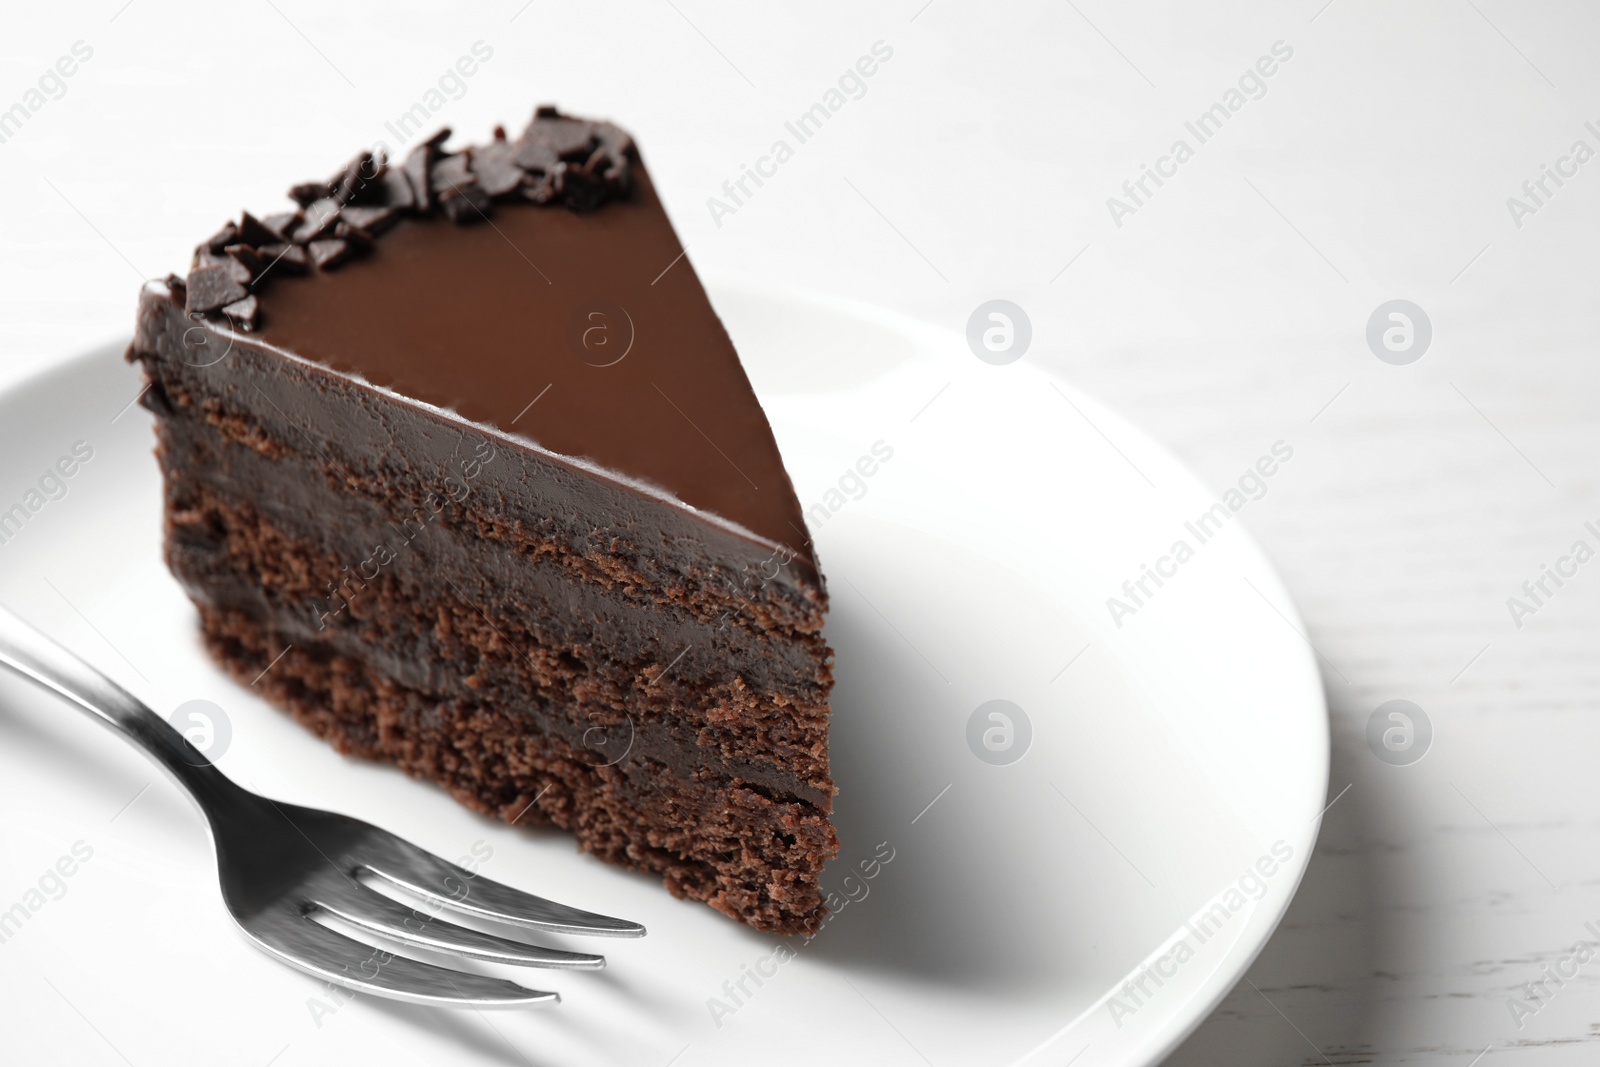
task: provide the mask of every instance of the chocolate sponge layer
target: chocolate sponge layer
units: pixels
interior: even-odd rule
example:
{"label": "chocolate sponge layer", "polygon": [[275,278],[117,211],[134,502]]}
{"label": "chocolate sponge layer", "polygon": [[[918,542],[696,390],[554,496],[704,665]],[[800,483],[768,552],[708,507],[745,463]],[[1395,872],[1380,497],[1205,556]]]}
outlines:
{"label": "chocolate sponge layer", "polygon": [[255,686],[342,752],[393,763],[408,773],[438,783],[469,808],[522,825],[552,825],[573,832],[582,848],[609,862],[661,875],[674,895],[699,900],[758,929],[784,934],[811,932],[820,921],[822,897],[815,879],[823,861],[837,852],[837,841],[826,817],[814,805],[773,795],[754,783],[727,775],[686,773],[661,759],[636,753],[606,766],[607,750],[620,742],[589,746],[553,731],[531,728],[528,713],[465,697],[447,698],[399,685],[372,667],[316,644],[292,644],[252,617],[234,610],[201,606],[206,647],[238,680]]}

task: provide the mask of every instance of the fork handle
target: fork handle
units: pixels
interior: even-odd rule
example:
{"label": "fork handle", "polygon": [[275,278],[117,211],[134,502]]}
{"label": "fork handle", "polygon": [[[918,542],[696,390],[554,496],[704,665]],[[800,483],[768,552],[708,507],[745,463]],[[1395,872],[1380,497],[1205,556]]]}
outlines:
{"label": "fork handle", "polygon": [[209,816],[216,802],[239,790],[208,758],[151,709],[104,674],[4,607],[0,607],[0,663],[26,678],[66,698],[136,744],[174,777]]}

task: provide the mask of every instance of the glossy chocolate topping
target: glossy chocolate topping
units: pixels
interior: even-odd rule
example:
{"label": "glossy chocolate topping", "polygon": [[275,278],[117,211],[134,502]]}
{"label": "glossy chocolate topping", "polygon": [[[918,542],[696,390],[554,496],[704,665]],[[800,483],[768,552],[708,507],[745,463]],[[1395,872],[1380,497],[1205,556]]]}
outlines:
{"label": "glossy chocolate topping", "polygon": [[258,337],[267,343],[532,441],[557,454],[575,457],[659,488],[807,557],[803,520],[768,425],[723,328],[688,262],[675,260],[682,250],[643,167],[637,166],[632,196],[584,214],[526,205],[503,206],[486,225],[458,226],[439,216],[402,219],[378,240],[366,258],[335,272],[277,280],[270,292]]}
{"label": "glossy chocolate topping", "polygon": [[[652,486],[812,561],[803,518],[764,414],[632,145],[620,129],[541,111],[522,137],[448,155],[435,137],[420,149],[423,165],[391,169],[362,156],[328,182],[295,188],[303,213],[242,221],[201,247],[186,286],[190,310],[222,318],[266,344],[535,443],[549,452],[581,460],[628,481]],[[432,203],[425,197],[392,211],[412,170],[432,175]],[[292,250],[274,268],[260,248]],[[353,224],[351,218],[382,223],[379,237]],[[281,269],[301,249],[311,266]],[[585,145],[560,156],[566,134]],[[254,265],[239,244],[248,236],[256,247]],[[583,156],[590,174],[560,161]],[[485,188],[496,195],[467,196],[462,190]],[[270,244],[273,232],[299,243]],[[548,174],[536,165],[548,155]]]}

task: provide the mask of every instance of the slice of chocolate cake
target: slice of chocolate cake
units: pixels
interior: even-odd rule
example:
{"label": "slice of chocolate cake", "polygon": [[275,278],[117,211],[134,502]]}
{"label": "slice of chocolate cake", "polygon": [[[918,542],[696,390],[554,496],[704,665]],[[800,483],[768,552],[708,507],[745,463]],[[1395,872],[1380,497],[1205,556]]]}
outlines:
{"label": "slice of chocolate cake", "polygon": [[197,249],[191,272],[144,289],[130,358],[143,365],[165,483],[167,563],[197,605],[207,647],[224,666],[344,751],[390,762],[513,824],[555,824],[602,859],[662,875],[668,887],[766,932],[813,931],[823,915],[819,870],[836,852],[827,741],[832,656],[821,634],[827,599],[796,498],[763,413],[628,136],[616,127],[540,109],[522,136],[449,152],[444,131],[395,164],[364,153],[327,181],[294,187],[298,209],[231,222]]}

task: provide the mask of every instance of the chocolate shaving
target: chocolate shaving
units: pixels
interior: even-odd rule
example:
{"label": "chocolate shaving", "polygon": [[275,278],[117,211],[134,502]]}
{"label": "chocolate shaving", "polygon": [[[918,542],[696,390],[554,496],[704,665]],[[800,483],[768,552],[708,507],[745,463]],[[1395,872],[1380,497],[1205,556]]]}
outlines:
{"label": "chocolate shaving", "polygon": [[619,127],[609,122],[602,121],[592,124],[597,138],[603,147],[620,162],[634,152],[632,137]]}
{"label": "chocolate shaving", "polygon": [[387,167],[382,178],[384,189],[384,198],[382,203],[397,210],[406,210],[415,206],[415,198],[410,181],[401,170]]}
{"label": "chocolate shaving", "polygon": [[186,310],[192,313],[202,313],[212,311],[242,299],[249,295],[244,285],[231,276],[226,265],[201,267],[189,273],[187,281]]}
{"label": "chocolate shaving", "polygon": [[440,147],[450,136],[451,130],[446,126],[415,147],[408,156],[402,168],[412,191],[414,208],[421,214],[430,214],[435,203],[430,178],[434,162],[438,156]]}
{"label": "chocolate shaving", "polygon": [[334,236],[344,240],[350,245],[352,253],[369,251],[373,244],[372,234],[366,230],[345,220],[348,213],[348,208],[346,213],[341,216],[341,220],[335,227]]}
{"label": "chocolate shaving", "polygon": [[522,188],[523,196],[536,204],[543,205],[554,202],[559,195],[562,175],[565,165],[557,163],[553,169],[546,173],[530,174],[528,181]]}
{"label": "chocolate shaving", "polygon": [[408,156],[403,166],[404,174],[412,191],[413,203],[416,210],[423,215],[432,211],[433,200],[428,178],[430,173],[435,150],[430,144],[424,143],[416,147]]}
{"label": "chocolate shaving", "polygon": [[331,198],[324,198],[307,205],[304,220],[293,234],[294,241],[303,244],[321,237],[332,231],[340,213],[339,202]]}
{"label": "chocolate shaving", "polygon": [[630,173],[629,162],[636,154],[631,137],[624,131],[609,123],[595,123],[598,146],[586,164],[587,168],[602,176],[614,193],[626,194],[630,188]]}
{"label": "chocolate shaving", "polygon": [[355,191],[363,182],[363,169],[370,166],[372,158],[370,153],[362,152],[353,157],[341,170],[329,178],[326,184],[330,197],[342,205],[349,202]]}
{"label": "chocolate shaving", "polygon": [[445,127],[415,146],[400,166],[390,166],[381,154],[360,152],[326,182],[301,183],[290,190],[290,197],[304,209],[256,217],[246,212],[197,247],[188,279],[169,277],[168,286],[193,314],[221,311],[245,329],[257,328],[261,312],[255,294],[274,271],[288,275],[334,269],[373,248],[374,238],[406,215],[428,215],[438,206],[451,221],[466,225],[488,217],[496,200],[517,199],[587,211],[630,193],[631,167],[638,157],[631,138],[612,123],[566,117],[553,107],[541,105],[519,137],[509,141],[504,127],[497,126],[489,143],[454,153],[443,150],[451,131]]}
{"label": "chocolate shaving", "polygon": [[254,328],[258,321],[258,301],[256,295],[250,295],[241,300],[228,304],[221,309],[223,314],[229,318],[234,324],[248,331]]}
{"label": "chocolate shaving", "polygon": [[605,201],[607,194],[606,185],[602,179],[586,170],[579,168],[567,168],[560,176],[560,193],[565,204],[576,211],[591,211]]}
{"label": "chocolate shaving", "polygon": [[329,191],[326,183],[314,182],[294,185],[289,191],[289,196],[297,203],[303,207],[310,205],[311,203],[328,195]]}
{"label": "chocolate shaving", "polygon": [[519,188],[526,179],[524,172],[512,159],[516,152],[511,145],[502,139],[498,139],[474,151],[470,155],[470,167],[483,191],[491,198],[503,196]]}
{"label": "chocolate shaving", "polygon": [[380,233],[400,217],[402,208],[394,206],[349,206],[342,210],[340,227],[336,227],[336,231],[347,223],[351,226],[372,234]]}
{"label": "chocolate shaving", "polygon": [[300,211],[276,213],[264,216],[261,220],[262,224],[276,236],[270,239],[271,242],[285,242],[292,239],[292,235],[303,219],[303,215]]}
{"label": "chocolate shaving", "polygon": [[225,251],[227,255],[244,268],[248,272],[245,282],[253,281],[262,271],[264,264],[256,249],[246,244],[234,244],[226,247]]}
{"label": "chocolate shaving", "polygon": [[238,229],[238,238],[236,243],[253,247],[266,243],[282,240],[288,235],[270,228],[247,211],[242,213]]}
{"label": "chocolate shaving", "polygon": [[328,182],[332,198],[343,204],[367,204],[382,203],[386,185],[381,180],[387,168],[383,160],[369,152],[359,153],[338,175]]}
{"label": "chocolate shaving", "polygon": [[311,241],[307,247],[311,260],[318,269],[326,270],[335,268],[344,263],[350,256],[350,244],[344,239],[333,238]]}
{"label": "chocolate shaving", "polygon": [[253,271],[246,265],[234,257],[226,254],[216,254],[201,246],[196,252],[194,268],[215,268],[224,271],[231,280],[242,286],[248,285],[254,277]]}
{"label": "chocolate shaving", "polygon": [[554,108],[542,107],[514,144],[513,162],[531,174],[530,181],[521,190],[524,197],[542,205],[558,201],[577,211],[591,210],[611,197],[626,195],[630,186],[629,167],[637,154],[631,138],[619,128],[607,122],[586,122],[561,116]]}
{"label": "chocolate shaving", "polygon": [[231,221],[223,226],[220,230],[205,241],[202,246],[216,253],[221,253],[226,246],[238,242],[238,227]]}
{"label": "chocolate shaving", "polygon": [[[260,246],[257,253],[267,261],[261,275],[277,270],[290,274],[306,274],[311,268],[311,262],[304,248],[300,245],[287,243],[279,243]],[[260,282],[260,274],[256,280]]]}
{"label": "chocolate shaving", "polygon": [[460,186],[441,196],[440,201],[441,208],[451,221],[460,224],[467,224],[486,219],[492,206],[492,199],[475,181],[465,186]]}
{"label": "chocolate shaving", "polygon": [[548,174],[560,165],[559,157],[553,148],[545,141],[520,140],[513,145],[515,149],[512,160],[515,164],[525,170]]}
{"label": "chocolate shaving", "polygon": [[430,172],[430,178],[434,194],[446,216],[456,223],[469,223],[485,217],[491,205],[491,197],[481,186],[476,175],[470,171],[471,153],[463,153],[445,157],[434,164]]}
{"label": "chocolate shaving", "polygon": [[534,122],[529,132],[531,138],[544,141],[564,161],[573,162],[585,160],[591,153],[591,147],[595,140],[593,128],[589,122],[564,118],[548,118]]}
{"label": "chocolate shaving", "polygon": [[437,195],[476,181],[470,170],[470,154],[464,153],[444,157],[430,167],[430,184],[433,192]]}

